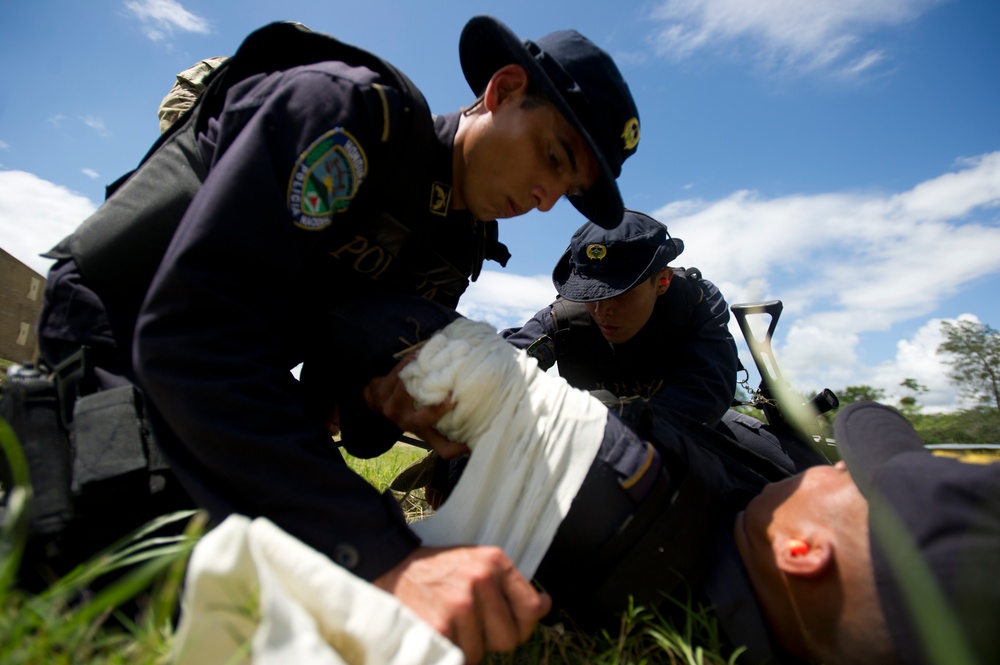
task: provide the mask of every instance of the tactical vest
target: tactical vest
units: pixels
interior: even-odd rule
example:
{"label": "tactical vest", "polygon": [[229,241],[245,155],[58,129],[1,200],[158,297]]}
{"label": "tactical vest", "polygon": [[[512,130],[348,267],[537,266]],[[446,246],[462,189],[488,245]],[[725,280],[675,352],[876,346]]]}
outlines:
{"label": "tactical vest", "polygon": [[669,289],[658,298],[650,320],[633,339],[623,345],[613,346],[604,338],[587,309],[586,304],[559,299],[551,308],[556,327],[553,339],[559,372],[572,386],[586,390],[607,390],[621,398],[637,396],[648,399],[662,388],[663,377],[672,371],[670,364],[675,356],[669,351],[682,349],[689,337],[688,328],[695,308],[705,297],[699,282],[701,276],[697,269],[676,268]]}
{"label": "tactical vest", "polygon": [[[487,258],[505,264],[509,254],[497,238],[497,223],[476,221],[445,258],[418,230],[438,220],[429,209],[432,183],[422,178],[418,164],[434,139],[433,121],[423,95],[402,72],[375,55],[295,23],[273,23],[250,34],[233,56],[209,76],[206,89],[193,105],[152,147],[136,169],[109,186],[105,204],[45,256],[56,259],[73,258],[89,285],[100,295],[111,293],[137,308],[183,215],[209,173],[197,145],[197,138],[222,108],[227,89],[250,76],[328,60],[341,61],[377,72],[404,100],[403,117],[389,139],[398,147],[389,167],[373,174],[350,207],[356,224],[341,223],[323,233],[334,276],[360,282],[380,280],[379,290],[411,291],[453,307]],[[392,182],[394,196],[386,197],[380,184]]]}

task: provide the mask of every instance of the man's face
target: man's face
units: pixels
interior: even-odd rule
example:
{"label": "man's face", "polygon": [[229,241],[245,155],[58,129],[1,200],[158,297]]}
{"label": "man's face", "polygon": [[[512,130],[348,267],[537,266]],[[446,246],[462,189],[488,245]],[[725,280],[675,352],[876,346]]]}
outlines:
{"label": "man's face", "polygon": [[652,315],[656,302],[656,298],[667,289],[660,287],[658,277],[651,280],[645,280],[631,289],[613,298],[586,303],[587,309],[606,340],[613,344],[621,344],[630,340],[646,325]]}
{"label": "man's face", "polygon": [[524,91],[516,91],[503,97],[491,112],[479,119],[463,142],[459,200],[477,218],[485,220],[516,217],[536,208],[548,212],[562,195],[585,192],[596,180],[598,168],[595,158],[582,138],[553,106],[547,103],[523,105]]}

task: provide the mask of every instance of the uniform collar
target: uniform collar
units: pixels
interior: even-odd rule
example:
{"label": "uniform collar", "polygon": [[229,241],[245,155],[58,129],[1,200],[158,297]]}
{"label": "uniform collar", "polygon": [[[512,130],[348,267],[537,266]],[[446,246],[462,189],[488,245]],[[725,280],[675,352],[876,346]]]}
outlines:
{"label": "uniform collar", "polygon": [[[483,260],[492,260],[505,267],[510,256],[507,247],[499,242],[499,232],[496,220],[476,220],[468,210],[455,210],[450,208],[450,204],[454,180],[453,167],[453,155],[455,138],[460,124],[461,111],[433,116],[434,128],[437,143],[435,153],[430,160],[433,200],[440,201],[445,197],[449,205],[441,217],[448,222],[448,229],[469,229],[475,238],[478,249],[470,267],[471,280],[475,282],[481,272]],[[439,227],[438,231],[453,234],[453,231]]]}
{"label": "uniform collar", "polygon": [[428,161],[429,173],[434,186],[433,190],[438,202],[448,206],[443,211],[442,217],[447,217],[458,220],[471,219],[471,215],[467,211],[451,209],[450,204],[453,193],[454,176],[453,171],[453,154],[455,138],[459,127],[460,111],[434,116],[433,121],[436,140],[434,153]]}

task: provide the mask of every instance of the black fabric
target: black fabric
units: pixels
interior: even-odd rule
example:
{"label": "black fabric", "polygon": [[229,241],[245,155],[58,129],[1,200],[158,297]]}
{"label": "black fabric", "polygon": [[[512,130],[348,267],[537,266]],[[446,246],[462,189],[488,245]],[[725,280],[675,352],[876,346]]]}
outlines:
{"label": "black fabric", "polygon": [[75,402],[72,435],[74,451],[73,480],[73,492],[81,492],[86,485],[150,467],[146,447],[156,445],[151,441],[147,443],[146,438],[151,436],[150,425],[142,415],[140,398],[137,389],[131,384],[114,389],[98,392],[80,398]]}
{"label": "black fabric", "polygon": [[[10,424],[21,444],[32,488],[26,546],[18,573],[18,586],[27,591],[38,592],[100,550],[149,521],[175,511],[193,508],[193,504],[168,469],[152,443],[141,438],[149,434],[148,423],[137,417],[134,389],[130,384],[107,393],[98,392],[77,402],[77,418],[66,428],[56,384],[45,372],[36,372],[34,377],[12,376],[0,395],[0,415]],[[0,457],[0,482],[9,490],[13,480]],[[98,459],[85,451],[97,446],[111,455]],[[156,535],[178,534],[183,527],[182,522]],[[2,511],[0,521],[9,517]],[[87,460],[97,466],[85,466]]]}
{"label": "black fabric", "polygon": [[781,427],[776,428],[753,417],[734,410],[728,410],[715,429],[719,432],[736,441],[742,446],[771,461],[791,474],[798,473],[812,466],[830,464],[829,460],[818,447],[804,440],[794,431]]}
{"label": "black fabric", "polygon": [[[386,375],[401,358],[399,354],[427,340],[434,333],[461,316],[456,311],[433,301],[404,294],[391,294],[381,297],[345,302],[333,308],[327,316],[324,349],[303,365],[301,381],[313,409],[321,417],[327,415],[332,404],[340,404],[341,445],[354,456],[368,458],[383,454],[404,434],[399,427],[368,408],[361,396],[362,389],[372,377]],[[338,375],[338,382],[328,380],[331,375]]]}
{"label": "black fabric", "polygon": [[[648,399],[662,388],[664,378],[671,370],[663,366],[667,351],[684,347],[689,338],[693,313],[704,297],[700,283],[687,280],[683,269],[677,269],[670,288],[658,298],[651,321],[633,339],[623,344],[611,345],[604,339],[589,313],[584,303],[560,299],[553,304],[552,312],[557,328],[554,339],[559,373],[572,385],[587,390],[606,390],[621,398],[637,396]],[[655,355],[644,352],[651,346],[665,352]]]}
{"label": "black fabric", "polygon": [[[63,427],[54,383],[37,371],[35,376],[9,378],[0,393],[0,414],[7,422],[18,438],[26,461],[33,494],[29,512],[29,535],[46,535],[61,532],[73,517],[73,508],[70,495],[70,446],[66,431]],[[5,459],[0,454],[0,480],[6,490],[12,487],[12,479]]]}
{"label": "black fabric", "polygon": [[[996,663],[1000,657],[1000,633],[996,629],[1000,606],[1000,577],[996,573],[1000,542],[1000,462],[989,459],[938,457],[928,451],[910,423],[896,409],[873,402],[858,402],[841,409],[834,423],[838,449],[868,505],[870,544],[876,587],[884,616],[901,662],[907,665],[943,662],[940,649],[936,654],[925,639],[938,625],[922,625],[920,620],[929,621],[924,604],[933,602],[939,610],[948,613],[972,658],[981,663]],[[921,588],[917,567],[921,563],[937,589],[929,592]],[[941,643],[947,631],[937,633]]]}
{"label": "black fabric", "polygon": [[[131,380],[141,387],[159,443],[192,498],[219,520],[231,512],[271,518],[285,530],[329,555],[353,547],[352,571],[372,580],[419,545],[396,506],[347,467],[327,433],[318,402],[288,371],[298,364],[330,354],[325,313],[342,301],[404,291],[453,305],[486,259],[506,257],[493,221],[474,221],[468,212],[432,207],[431,187],[451,188],[452,150],[458,113],[432,119],[418,94],[392,72],[328,60],[271,72],[274,67],[314,56],[299,40],[327,48],[323,58],[342,53],[334,40],[285,25],[261,29],[260,36],[277,29],[282,38],[248,40],[264,46],[261,63],[241,65],[245,51],[231,59],[185,118],[150,151],[139,170],[123,182],[85,226],[101,246],[102,227],[112,237],[119,221],[135,232],[135,242],[103,246],[97,286],[73,258],[72,239],[57,246],[61,258],[48,284],[38,333],[43,354],[55,360],[72,352],[74,344],[93,344],[102,389]],[[337,147],[355,149],[354,195],[317,227],[302,227],[290,206],[290,183],[314,145],[333,132],[344,140]],[[192,171],[172,146],[192,139],[209,175],[178,183],[179,193],[138,192],[155,184],[143,172]],[[136,471],[99,483],[135,504],[149,504],[146,471]],[[393,431],[386,427],[369,438],[352,437],[352,449],[367,454],[383,449]],[[347,431],[365,430],[371,423],[350,424],[367,417],[356,397],[346,417]],[[129,275],[115,260],[122,251],[140,257],[144,272]],[[87,519],[101,519],[101,493],[91,491]],[[143,238],[147,221],[165,231],[148,244]],[[182,204],[167,210],[137,209],[136,200],[153,208],[176,199]],[[235,67],[263,70],[241,78]],[[261,492],[273,483],[281,490]]]}
{"label": "black fabric", "polygon": [[764,631],[752,639],[754,655],[749,662],[765,662],[772,652],[763,619],[731,541],[733,518],[768,483],[792,474],[710,428],[670,412],[657,412],[639,401],[626,409],[622,418],[634,428],[636,441],[651,440],[662,455],[661,477],[645,499],[629,510],[608,469],[594,463],[535,576],[543,588],[552,593],[557,607],[586,630],[615,629],[630,595],[637,606],[656,607],[667,616],[684,620],[668,597],[718,605],[724,610],[719,622],[733,647],[750,631]]}

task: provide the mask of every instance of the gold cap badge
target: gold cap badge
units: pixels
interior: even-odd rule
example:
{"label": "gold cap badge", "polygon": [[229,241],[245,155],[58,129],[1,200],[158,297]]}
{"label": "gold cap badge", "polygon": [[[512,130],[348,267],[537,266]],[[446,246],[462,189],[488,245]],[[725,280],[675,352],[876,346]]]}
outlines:
{"label": "gold cap badge", "polygon": [[586,253],[587,257],[594,260],[602,260],[606,256],[607,248],[601,244],[592,244],[587,246]]}
{"label": "gold cap badge", "polygon": [[624,130],[621,136],[624,141],[624,148],[627,150],[634,150],[639,142],[640,134],[639,122],[637,117],[632,117],[625,125]]}

